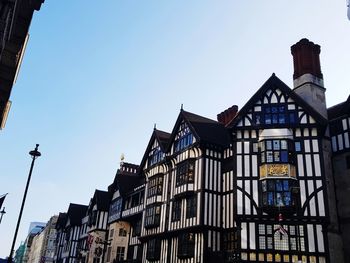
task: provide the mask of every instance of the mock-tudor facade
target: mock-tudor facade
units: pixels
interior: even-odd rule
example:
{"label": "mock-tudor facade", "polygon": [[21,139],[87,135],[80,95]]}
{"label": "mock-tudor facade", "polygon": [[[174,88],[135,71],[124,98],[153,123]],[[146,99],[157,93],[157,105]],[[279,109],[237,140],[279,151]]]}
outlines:
{"label": "mock-tudor facade", "polygon": [[[292,89],[273,74],[239,111],[236,105],[218,114],[218,122],[181,109],[171,133],[154,129],[140,165],[123,162],[107,192],[96,191],[84,216],[80,215],[81,230],[78,245],[70,257],[57,257],[58,261],[91,263],[110,262],[167,262],[171,263],[224,262],[274,262],[341,263],[350,261],[350,202],[348,197],[350,185],[350,96],[346,101],[327,109],[323,81],[319,59],[320,47],[304,38],[291,48],[294,62],[294,85]],[[69,209],[68,214],[61,214],[57,224],[59,241],[66,235],[60,232],[73,230],[68,221],[72,213]]]}

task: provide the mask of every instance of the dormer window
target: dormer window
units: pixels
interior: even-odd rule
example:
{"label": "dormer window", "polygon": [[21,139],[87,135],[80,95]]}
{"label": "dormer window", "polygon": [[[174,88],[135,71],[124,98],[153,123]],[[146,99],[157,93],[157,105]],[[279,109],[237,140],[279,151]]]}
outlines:
{"label": "dormer window", "polygon": [[165,156],[165,155],[161,149],[157,141],[156,140],[149,154],[148,161],[148,166],[151,166],[155,164],[160,162],[160,161],[164,160]]}
{"label": "dormer window", "polygon": [[189,128],[186,123],[182,122],[180,126],[179,130],[175,138],[174,147],[175,145],[175,152],[181,151],[189,146],[193,143],[193,136]]}

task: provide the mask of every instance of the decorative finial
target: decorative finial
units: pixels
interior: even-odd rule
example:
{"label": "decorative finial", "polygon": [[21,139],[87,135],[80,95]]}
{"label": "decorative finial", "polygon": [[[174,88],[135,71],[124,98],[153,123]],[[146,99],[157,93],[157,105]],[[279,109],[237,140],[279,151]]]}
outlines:
{"label": "decorative finial", "polygon": [[123,152],[120,157],[120,166],[122,166],[124,162],[125,156]]}
{"label": "decorative finial", "polygon": [[181,104],[181,112],[183,109],[183,104]]}
{"label": "decorative finial", "polygon": [[154,130],[156,130],[156,123],[154,123]]}

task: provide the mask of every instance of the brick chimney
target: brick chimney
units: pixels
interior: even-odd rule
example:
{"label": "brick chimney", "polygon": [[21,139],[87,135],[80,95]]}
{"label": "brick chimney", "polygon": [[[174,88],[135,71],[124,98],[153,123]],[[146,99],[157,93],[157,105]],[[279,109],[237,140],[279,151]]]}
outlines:
{"label": "brick chimney", "polygon": [[319,54],[320,56],[320,46],[305,38],[302,39],[291,47],[291,52],[293,57],[294,67],[293,81],[294,83],[294,92],[304,99],[308,103],[323,116],[327,119],[327,110],[326,106],[325,93],[326,89],[324,88],[323,77],[321,70],[320,61]]}
{"label": "brick chimney", "polygon": [[303,75],[308,73],[313,75],[321,79],[323,78],[321,71],[319,55],[320,53],[320,46],[311,42],[307,39],[304,38],[290,48],[293,56],[294,66],[294,70],[293,79],[295,80]]}
{"label": "brick chimney", "polygon": [[229,108],[217,115],[217,120],[225,126],[235,117],[238,111],[238,107],[237,105],[233,105],[233,106]]}

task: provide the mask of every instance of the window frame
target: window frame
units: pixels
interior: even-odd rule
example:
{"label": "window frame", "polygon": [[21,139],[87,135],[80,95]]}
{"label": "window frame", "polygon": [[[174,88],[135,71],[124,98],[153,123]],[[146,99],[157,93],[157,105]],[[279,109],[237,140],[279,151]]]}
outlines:
{"label": "window frame", "polygon": [[172,215],[171,220],[174,222],[179,221],[181,218],[182,203],[182,199],[174,199],[173,202],[172,211]]}
{"label": "window frame", "polygon": [[176,186],[179,186],[190,183],[194,183],[195,171],[195,159],[188,159],[184,161],[177,164],[176,171]]}
{"label": "window frame", "polygon": [[146,259],[150,261],[155,261],[160,259],[161,247],[161,239],[151,239],[147,242]]}
{"label": "window frame", "polygon": [[178,237],[178,242],[177,257],[180,258],[189,258],[194,257],[195,245],[195,234],[193,233],[181,233]]}
{"label": "window frame", "polygon": [[265,104],[261,105],[261,111],[253,113],[253,121],[255,125],[277,125],[296,124],[298,120],[297,119],[297,112],[295,109],[291,109],[293,110],[288,109],[288,103],[267,103],[269,104]]}
{"label": "window frame", "polygon": [[293,164],[295,163],[294,148],[294,144],[291,139],[283,138],[277,138],[275,139],[267,139],[261,140],[259,143],[260,155],[260,163],[263,164]]}
{"label": "window frame", "polygon": [[192,218],[197,216],[197,195],[195,194],[192,195],[186,198],[186,218]]}
{"label": "window frame", "polygon": [[144,226],[146,229],[151,228],[158,227],[160,224],[161,208],[161,204],[159,203],[155,203],[146,207],[145,216],[145,221]]}
{"label": "window frame", "polygon": [[164,178],[162,173],[151,178],[150,179],[148,183],[147,196],[148,197],[150,197],[158,195],[162,195],[163,190]]}

